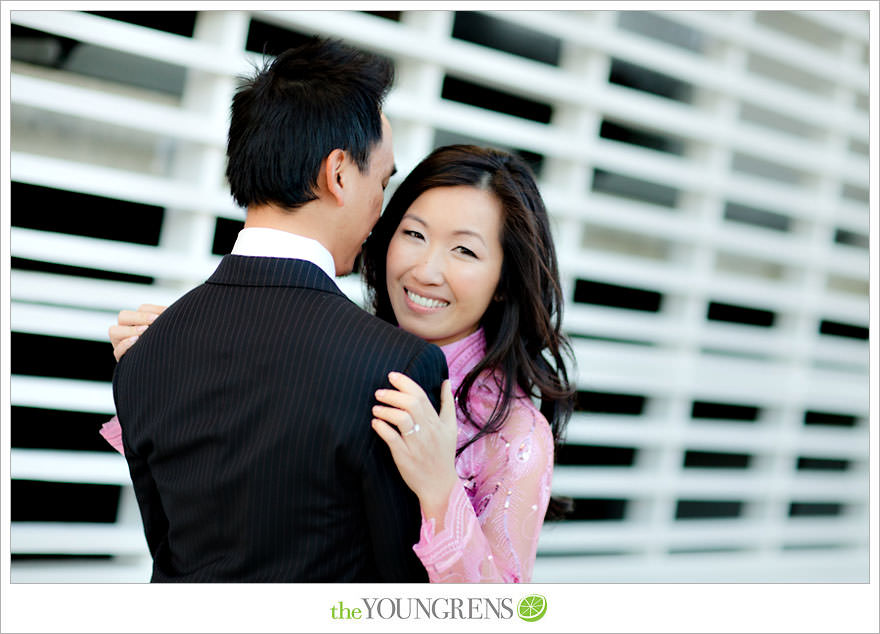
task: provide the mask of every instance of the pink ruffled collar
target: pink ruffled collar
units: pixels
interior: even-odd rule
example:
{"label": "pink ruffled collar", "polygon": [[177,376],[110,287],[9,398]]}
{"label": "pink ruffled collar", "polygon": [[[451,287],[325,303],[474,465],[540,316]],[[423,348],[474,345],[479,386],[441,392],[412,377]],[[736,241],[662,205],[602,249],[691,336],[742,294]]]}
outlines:
{"label": "pink ruffled collar", "polygon": [[465,377],[479,362],[485,356],[486,346],[484,330],[480,327],[478,330],[462,339],[440,347],[446,358],[449,371],[449,378],[454,393]]}

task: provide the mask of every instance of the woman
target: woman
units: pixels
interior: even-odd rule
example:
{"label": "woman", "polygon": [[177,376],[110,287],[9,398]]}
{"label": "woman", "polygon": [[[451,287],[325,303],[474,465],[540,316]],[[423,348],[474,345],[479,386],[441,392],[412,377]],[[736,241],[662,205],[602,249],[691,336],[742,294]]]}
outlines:
{"label": "woman", "polygon": [[[377,316],[440,346],[446,357],[456,405],[455,418],[445,409],[438,415],[419,386],[402,374],[388,377],[395,390],[377,390],[372,427],[388,445],[402,477],[419,498],[423,517],[420,541],[413,547],[433,582],[525,582],[530,580],[540,531],[549,503],[554,450],[572,410],[573,390],[568,380],[562,354],[571,351],[561,331],[562,294],[547,213],[529,168],[520,158],[504,152],[472,146],[446,146],[433,151],[400,184],[363,249],[363,269],[369,300]],[[124,310],[110,335],[118,359],[146,326],[146,320]],[[102,432],[109,441],[119,431],[114,419]],[[157,312],[161,307],[141,307],[147,312]],[[532,399],[541,401],[540,412]]]}

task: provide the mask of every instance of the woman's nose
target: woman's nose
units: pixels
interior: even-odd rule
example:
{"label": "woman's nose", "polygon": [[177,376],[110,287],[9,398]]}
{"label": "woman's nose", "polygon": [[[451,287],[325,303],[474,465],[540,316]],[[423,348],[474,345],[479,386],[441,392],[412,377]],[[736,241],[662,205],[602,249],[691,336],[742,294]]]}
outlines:
{"label": "woman's nose", "polygon": [[433,250],[429,250],[413,270],[416,280],[423,284],[440,285],[444,282],[443,273],[443,260],[442,255]]}

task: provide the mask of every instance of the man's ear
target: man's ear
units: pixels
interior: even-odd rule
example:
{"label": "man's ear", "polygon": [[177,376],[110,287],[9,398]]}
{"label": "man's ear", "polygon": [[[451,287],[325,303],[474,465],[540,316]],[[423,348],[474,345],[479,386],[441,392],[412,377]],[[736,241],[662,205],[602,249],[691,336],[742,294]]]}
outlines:
{"label": "man's ear", "polygon": [[329,194],[336,202],[338,206],[342,206],[344,202],[343,174],[345,166],[345,160],[346,156],[344,151],[340,149],[334,149],[324,160],[324,167],[323,174],[324,184]]}

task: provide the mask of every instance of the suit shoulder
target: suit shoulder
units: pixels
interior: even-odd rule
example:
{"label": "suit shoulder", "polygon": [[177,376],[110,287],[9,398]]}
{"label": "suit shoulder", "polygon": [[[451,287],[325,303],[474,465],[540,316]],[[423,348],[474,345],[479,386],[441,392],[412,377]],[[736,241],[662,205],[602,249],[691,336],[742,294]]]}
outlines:
{"label": "suit shoulder", "polygon": [[350,302],[349,307],[351,314],[352,323],[362,330],[372,338],[383,341],[387,346],[409,350],[416,349],[420,351],[432,345],[419,337],[410,333],[395,325],[389,323]]}

